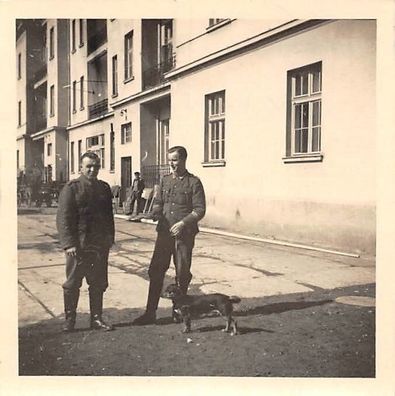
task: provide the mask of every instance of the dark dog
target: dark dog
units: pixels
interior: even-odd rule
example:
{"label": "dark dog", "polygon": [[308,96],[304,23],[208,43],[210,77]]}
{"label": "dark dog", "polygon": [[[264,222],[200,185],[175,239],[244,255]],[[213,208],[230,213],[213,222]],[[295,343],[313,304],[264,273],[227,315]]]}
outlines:
{"label": "dark dog", "polygon": [[162,294],[162,297],[171,299],[173,303],[173,320],[179,322],[182,320],[184,324],[183,332],[187,333],[191,331],[191,316],[216,311],[220,313],[226,320],[226,326],[223,331],[228,332],[232,335],[238,335],[237,324],[232,317],[233,303],[238,303],[242,300],[236,296],[231,297],[223,294],[216,293],[204,295],[184,295],[177,285],[172,284],[168,286]]}

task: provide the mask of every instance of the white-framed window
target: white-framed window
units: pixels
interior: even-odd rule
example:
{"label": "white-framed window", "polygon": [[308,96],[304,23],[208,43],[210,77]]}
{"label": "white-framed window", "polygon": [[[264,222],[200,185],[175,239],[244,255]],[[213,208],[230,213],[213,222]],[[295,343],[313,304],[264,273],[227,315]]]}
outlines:
{"label": "white-framed window", "polygon": [[18,101],[18,126],[19,128],[22,124],[22,102],[20,101]]}
{"label": "white-framed window", "polygon": [[288,116],[287,129],[288,133],[287,140],[287,156],[298,156],[319,154],[321,151],[321,124],[322,102],[322,63],[318,62],[298,69],[292,70],[288,72]]}
{"label": "white-framed window", "polygon": [[71,29],[71,51],[73,54],[76,50],[76,20],[74,19],[72,20]]}
{"label": "white-framed window", "polygon": [[129,33],[125,35],[124,40],[124,79],[127,80],[131,79],[133,76],[133,31],[130,31]]}
{"label": "white-framed window", "polygon": [[77,86],[77,81],[73,81],[72,88],[72,110],[75,114],[77,105],[76,106],[77,98],[77,92],[76,94]]}
{"label": "white-framed window", "polygon": [[114,171],[115,169],[115,134],[113,129],[113,125],[111,122],[110,128],[111,126],[110,135],[110,171]]}
{"label": "white-framed window", "polygon": [[78,140],[78,168],[80,171],[82,163],[81,159],[82,155],[82,140]]}
{"label": "white-framed window", "polygon": [[51,27],[49,33],[49,58],[50,60],[54,58],[55,48],[55,42],[54,33],[55,35],[54,27]]}
{"label": "white-framed window", "polygon": [[223,162],[225,159],[225,91],[221,91],[207,95],[206,94],[205,101],[205,162],[214,162],[219,161]]}
{"label": "white-framed window", "polygon": [[51,85],[50,88],[50,115],[51,117],[55,115],[55,93],[54,89],[55,89],[54,85]]}
{"label": "white-framed window", "polygon": [[86,139],[86,146],[87,150],[91,151],[97,154],[100,159],[101,167],[101,168],[105,168],[105,137],[104,133],[99,135],[91,136]]}
{"label": "white-framed window", "polygon": [[130,121],[129,123],[123,124],[121,126],[121,144],[123,144],[128,143],[132,141],[132,124]]}
{"label": "white-framed window", "polygon": [[75,162],[74,147],[74,142],[71,142],[70,145],[70,172],[73,173],[75,172],[75,167],[74,160]]}
{"label": "white-framed window", "polygon": [[83,19],[79,19],[79,45],[81,48],[84,44],[84,21]]}
{"label": "white-framed window", "polygon": [[80,110],[83,110],[84,108],[84,76],[81,76],[80,79]]}
{"label": "white-framed window", "polygon": [[168,164],[168,160],[169,140],[169,119],[158,120],[158,142],[159,140],[158,149],[159,147],[158,154],[158,163],[159,165]]}
{"label": "white-framed window", "polygon": [[114,55],[112,58],[112,95],[114,96],[118,94],[118,62],[117,55]]}
{"label": "white-framed window", "polygon": [[48,157],[52,156],[52,143],[48,143],[47,146],[47,156],[50,156]]}
{"label": "white-framed window", "polygon": [[22,75],[22,54],[20,53],[18,54],[17,67],[17,76],[18,80],[21,79]]}

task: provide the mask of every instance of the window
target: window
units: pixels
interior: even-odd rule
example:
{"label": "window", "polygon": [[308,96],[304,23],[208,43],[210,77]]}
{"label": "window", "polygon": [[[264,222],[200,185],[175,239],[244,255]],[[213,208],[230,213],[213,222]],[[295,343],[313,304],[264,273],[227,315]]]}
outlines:
{"label": "window", "polygon": [[49,58],[50,60],[54,58],[54,27],[50,28],[50,31],[49,36],[50,34],[49,43]]}
{"label": "window", "polygon": [[112,57],[112,95],[114,96],[118,94],[118,68],[117,55],[116,55]]}
{"label": "window", "polygon": [[18,103],[18,126],[19,128],[22,124],[22,103],[20,100]]}
{"label": "window", "polygon": [[101,164],[101,168],[105,168],[105,153],[104,142],[105,144],[104,134],[100,134],[102,135],[97,135],[89,137],[86,140],[86,144],[87,150],[91,151],[95,153],[99,156]]}
{"label": "window", "polygon": [[221,91],[206,96],[205,103],[206,122],[205,125],[205,162],[219,162],[224,164],[225,154],[225,91]]}
{"label": "window", "polygon": [[84,21],[83,19],[79,19],[79,45],[81,48],[84,44],[84,30],[83,32]]}
{"label": "window", "polygon": [[81,76],[80,79],[80,110],[83,110],[84,108],[84,76]]}
{"label": "window", "polygon": [[125,59],[124,60],[125,68],[124,79],[127,80],[131,79],[133,77],[132,72],[132,68],[133,64],[132,60],[133,44],[133,31],[132,31],[125,35],[124,44],[124,55]]}
{"label": "window", "polygon": [[77,82],[75,81],[73,81],[72,88],[72,108],[74,114],[76,111],[76,86]]}
{"label": "window", "polygon": [[[20,153],[18,149],[16,152],[17,169],[19,171],[20,166]],[[19,173],[18,171],[18,175]]]}
{"label": "window", "polygon": [[121,144],[124,144],[132,141],[132,125],[130,121],[129,123],[123,124],[121,126]]}
{"label": "window", "polygon": [[111,123],[110,142],[110,171],[114,171],[115,169],[115,135],[113,129],[113,124]]}
{"label": "window", "polygon": [[76,25],[76,20],[74,19],[72,20],[71,33],[71,51],[73,54],[76,50]]}
{"label": "window", "polygon": [[322,63],[321,62],[295,70],[289,71],[287,76],[288,90],[287,147],[286,151],[288,156],[304,156],[312,154],[319,154],[321,149],[321,124],[322,70]]}
{"label": "window", "polygon": [[82,140],[79,140],[78,143],[78,169],[80,170],[82,162],[81,163],[82,149]]}
{"label": "window", "polygon": [[74,173],[75,170],[74,165],[74,142],[71,142],[70,145],[70,169],[71,173]]}
{"label": "window", "polygon": [[55,104],[54,102],[55,100],[54,85],[51,85],[50,90],[50,115],[51,117],[55,115]]}
{"label": "window", "polygon": [[18,80],[21,79],[21,71],[22,67],[21,63],[22,63],[21,57],[22,57],[21,53],[18,54],[17,69],[17,76]]}
{"label": "window", "polygon": [[52,154],[52,143],[48,143],[47,146],[47,156],[51,156]]}

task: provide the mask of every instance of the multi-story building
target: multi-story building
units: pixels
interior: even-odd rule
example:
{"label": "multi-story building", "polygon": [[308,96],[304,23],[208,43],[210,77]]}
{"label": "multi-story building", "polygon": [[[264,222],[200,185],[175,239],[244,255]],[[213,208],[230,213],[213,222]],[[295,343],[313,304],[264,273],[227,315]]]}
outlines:
{"label": "multi-story building", "polygon": [[[55,102],[69,96],[67,132],[69,178],[78,177],[79,157],[86,150],[94,150],[100,155],[102,163],[101,177],[113,185],[130,186],[133,171],[141,171],[149,187],[157,183],[161,174],[168,171],[166,153],[169,146],[181,144],[189,148],[188,169],[202,178],[207,197],[207,213],[203,224],[234,231],[347,250],[373,253],[375,248],[375,72],[376,28],[374,20],[299,20],[185,19],[87,20],[68,20],[64,31],[68,32],[67,49],[63,54],[67,69],[61,75],[66,81],[56,84],[50,82],[49,63],[46,89],[34,84],[50,97],[52,85],[65,87],[61,95],[55,88]],[[45,126],[44,132],[31,134],[35,140],[47,137],[49,127],[63,127],[62,120]],[[29,43],[27,34],[18,37],[17,46],[24,60],[23,50]],[[40,26],[46,26],[47,38],[52,24],[64,21],[47,21]]]}
{"label": "multi-story building", "polygon": [[18,109],[17,132],[17,170],[28,171],[34,164],[41,169],[44,181],[63,181],[67,179],[67,139],[66,128],[68,120],[68,95],[64,88],[68,81],[68,48],[67,33],[68,25],[67,21],[58,19],[46,20],[35,19],[37,20],[18,20],[16,49],[17,63],[17,103]]}

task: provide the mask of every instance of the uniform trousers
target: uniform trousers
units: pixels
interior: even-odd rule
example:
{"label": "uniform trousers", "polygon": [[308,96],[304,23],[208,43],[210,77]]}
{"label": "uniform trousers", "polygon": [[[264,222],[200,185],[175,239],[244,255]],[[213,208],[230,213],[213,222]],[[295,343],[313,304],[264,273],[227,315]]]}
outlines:
{"label": "uniform trousers", "polygon": [[157,309],[165,275],[170,265],[171,257],[173,257],[176,273],[176,283],[184,294],[186,294],[192,275],[190,270],[191,266],[192,251],[194,246],[195,234],[191,234],[184,232],[180,238],[175,238],[168,232],[159,231],[157,237],[153,254],[148,272],[150,280],[149,292],[147,304],[147,311],[154,311]]}

